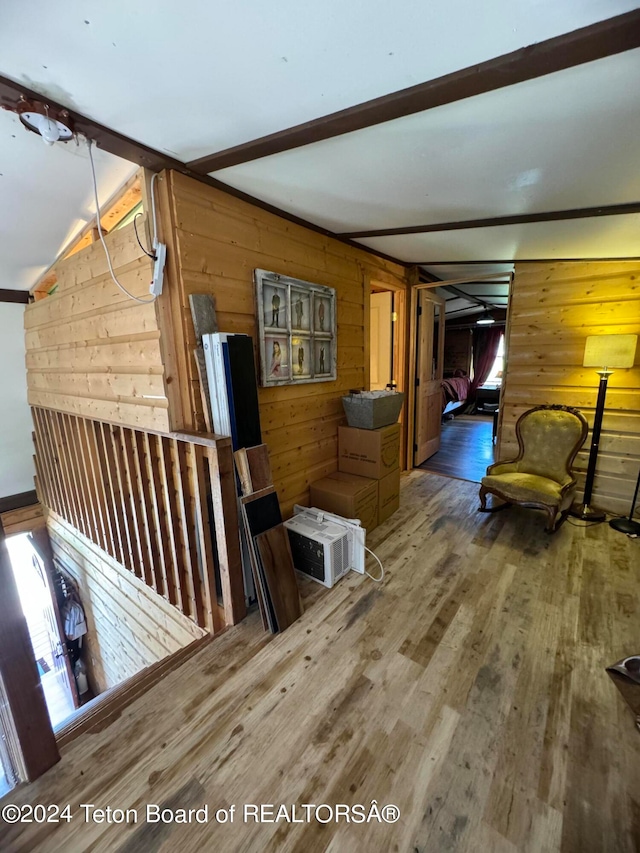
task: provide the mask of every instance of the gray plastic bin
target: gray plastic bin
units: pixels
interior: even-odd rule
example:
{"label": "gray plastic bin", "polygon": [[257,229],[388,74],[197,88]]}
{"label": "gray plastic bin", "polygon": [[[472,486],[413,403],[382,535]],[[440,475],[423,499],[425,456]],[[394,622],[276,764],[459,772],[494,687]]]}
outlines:
{"label": "gray plastic bin", "polygon": [[396,393],[375,398],[368,398],[356,393],[341,398],[349,426],[364,429],[376,429],[397,423],[404,399],[404,392],[396,392]]}

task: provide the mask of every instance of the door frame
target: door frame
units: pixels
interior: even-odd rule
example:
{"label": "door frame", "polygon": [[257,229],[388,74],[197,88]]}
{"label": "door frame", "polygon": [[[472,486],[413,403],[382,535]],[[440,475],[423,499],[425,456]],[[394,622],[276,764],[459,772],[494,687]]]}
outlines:
{"label": "door frame", "polygon": [[[407,377],[415,377],[417,368],[417,322],[418,290],[435,289],[441,286],[463,284],[471,282],[489,281],[504,276],[497,273],[431,282],[421,282],[417,281],[419,274],[417,267],[413,267],[412,274],[413,281],[410,285],[410,306],[408,319],[409,323],[409,343],[407,365]],[[407,471],[413,470],[413,449],[415,438],[415,385],[414,381],[408,381],[407,388],[408,404],[407,409],[410,415],[407,419],[405,458]],[[511,298],[515,272],[510,272],[505,333],[504,356],[504,370],[503,389],[507,375],[508,336],[511,318]],[[502,412],[500,412],[496,447],[499,451],[502,428]]]}
{"label": "door frame", "polygon": [[370,296],[372,291],[390,291],[393,295],[393,312],[395,316],[393,332],[393,369],[398,391],[405,392],[405,398],[400,415],[401,431],[400,458],[401,469],[406,470],[405,460],[407,428],[412,419],[410,412],[408,394],[410,386],[409,357],[408,345],[409,335],[409,315],[408,306],[410,299],[410,284],[404,279],[392,279],[386,274],[364,273],[365,341],[364,353],[365,363],[364,387],[369,391],[370,383],[370,337],[371,333],[370,316]]}

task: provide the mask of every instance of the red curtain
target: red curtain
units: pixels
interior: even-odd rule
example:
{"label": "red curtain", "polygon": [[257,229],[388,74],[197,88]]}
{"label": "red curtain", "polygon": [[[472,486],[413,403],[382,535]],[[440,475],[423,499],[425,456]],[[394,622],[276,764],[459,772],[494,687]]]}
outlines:
{"label": "red curtain", "polygon": [[477,389],[484,384],[490,373],[497,356],[500,341],[503,331],[500,327],[489,326],[485,328],[475,328],[473,334],[473,354],[474,374],[467,400],[471,403],[475,401]]}

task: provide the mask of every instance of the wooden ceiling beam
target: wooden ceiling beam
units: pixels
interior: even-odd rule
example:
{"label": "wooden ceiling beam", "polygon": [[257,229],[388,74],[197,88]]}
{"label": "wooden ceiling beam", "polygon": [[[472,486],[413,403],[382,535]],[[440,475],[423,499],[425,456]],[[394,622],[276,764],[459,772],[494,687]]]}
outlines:
{"label": "wooden ceiling beam", "polygon": [[29,300],[29,293],[26,291],[0,288],[0,303],[11,303],[28,304]]}
{"label": "wooden ceiling beam", "polygon": [[640,202],[633,202],[613,205],[561,210],[493,217],[487,218],[383,229],[342,232],[338,235],[350,239],[396,236],[500,226],[543,222],[570,220],[608,216],[628,215],[640,213]]}
{"label": "wooden ceiling beam", "polygon": [[0,107],[12,111],[21,97],[46,103],[56,110],[67,110],[73,122],[75,132],[93,140],[98,147],[114,155],[155,172],[166,170],[173,170],[293,223],[334,239],[366,253],[389,261],[403,267],[413,266],[395,257],[354,242],[347,238],[340,237],[333,232],[232,187],[212,177],[193,170],[186,164],[162,152],[156,150],[138,141],[112,130],[43,94],[35,91],[0,74]]}
{"label": "wooden ceiling beam", "polygon": [[510,283],[511,279],[511,273],[509,273],[509,278],[508,282],[502,281],[492,281],[492,279],[503,278],[505,274],[499,273],[488,274],[481,276],[470,277],[469,276],[452,279],[441,279],[427,272],[421,270],[420,275],[424,283],[437,286],[465,284],[471,283],[476,284],[485,283],[489,284],[493,283],[500,284]]}
{"label": "wooden ceiling beam", "polygon": [[479,305],[488,310],[490,304],[474,295],[468,294],[454,286],[445,284],[447,283],[445,281],[441,286],[443,289],[457,297],[461,298],[468,302]]}
{"label": "wooden ceiling beam", "polygon": [[[619,262],[640,261],[640,256],[617,256],[615,257],[585,257],[563,258],[545,258],[547,257],[521,259],[511,258],[495,260],[463,260],[463,259],[443,261],[423,261],[413,262],[415,266],[421,267],[444,266],[457,266],[505,264],[562,263],[610,262]],[[421,269],[421,275],[427,274],[427,270]]]}
{"label": "wooden ceiling beam", "polygon": [[632,11],[520,49],[487,61],[440,77],[339,111],[191,161],[186,165],[192,170],[205,174],[366,128],[563,70],[640,47],[640,9]]}
{"label": "wooden ceiling beam", "polygon": [[12,112],[20,96],[48,104],[53,110],[66,110],[72,120],[75,133],[83,135],[95,141],[98,147],[121,158],[158,172],[167,169],[184,170],[184,164],[169,156],[113,130],[56,101],[44,94],[35,91],[14,80],[0,75],[0,106]]}

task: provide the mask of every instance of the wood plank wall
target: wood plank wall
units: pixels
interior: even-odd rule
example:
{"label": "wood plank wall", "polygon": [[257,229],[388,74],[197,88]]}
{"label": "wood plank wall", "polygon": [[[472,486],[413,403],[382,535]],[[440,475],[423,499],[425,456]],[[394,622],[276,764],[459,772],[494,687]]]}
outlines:
{"label": "wood plank wall", "polygon": [[445,378],[453,375],[456,370],[463,370],[465,374],[470,375],[471,369],[472,341],[472,330],[468,328],[466,329],[458,329],[446,325],[445,330],[444,355],[444,372]]}
{"label": "wood plank wall", "polygon": [[200,394],[192,353],[195,343],[187,295],[201,291],[215,295],[220,330],[257,336],[253,273],[256,267],[337,288],[338,378],[336,382],[260,389],[259,394],[263,439],[268,444],[275,483],[284,512],[288,515],[295,502],[307,502],[309,484],[337,469],[337,426],[344,422],[340,395],[365,385],[368,355],[369,295],[372,281],[406,288],[407,269],[290,222],[187,177],[169,172],[158,181],[165,240],[169,240],[175,263],[170,272],[174,291],[173,314],[177,364],[174,372],[181,387],[189,391],[183,398],[184,427],[203,429]]}
{"label": "wood plank wall", "polygon": [[[634,262],[611,263],[595,262],[516,265],[515,278],[512,286],[507,348],[507,371],[502,396],[503,414],[499,458],[508,458],[517,448],[514,429],[517,418],[530,407],[542,404],[564,404],[580,408],[592,427],[599,378],[593,369],[582,367],[585,340],[588,335],[607,334],[640,334],[640,263]],[[618,514],[628,513],[640,462],[640,346],[633,369],[615,371],[610,378],[598,460],[593,503]],[[575,464],[582,484],[586,471],[590,442],[589,437]]]}
{"label": "wood plank wall", "polygon": [[[140,304],[124,295],[111,280],[103,247],[97,242],[56,264],[52,271],[57,278],[57,289],[53,294],[26,307],[25,316],[28,398],[31,405],[142,428],[169,431],[169,417],[157,304]],[[152,275],[152,262],[138,246],[132,223],[106,236],[116,274],[125,287],[136,296],[146,298]],[[141,219],[138,229],[142,235],[145,229]]]}
{"label": "wood plank wall", "polygon": [[64,573],[70,576],[77,586],[87,618],[87,659],[90,683],[99,692],[103,692],[150,665],[205,635],[206,632],[92,543],[82,536],[59,516],[52,514],[49,519],[49,533],[55,560]]}
{"label": "wood plank wall", "polygon": [[7,537],[35,530],[46,526],[46,521],[42,506],[38,502],[28,506],[0,513],[0,521]]}

